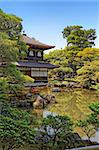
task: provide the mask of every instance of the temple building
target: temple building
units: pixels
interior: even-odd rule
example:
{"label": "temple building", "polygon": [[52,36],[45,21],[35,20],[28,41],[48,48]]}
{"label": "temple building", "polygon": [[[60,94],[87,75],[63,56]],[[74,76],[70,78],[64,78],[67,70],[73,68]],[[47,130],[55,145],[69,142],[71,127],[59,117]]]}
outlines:
{"label": "temple building", "polygon": [[17,64],[17,66],[25,75],[29,75],[30,77],[34,78],[35,82],[48,82],[48,70],[51,69],[57,68],[58,67],[45,61],[43,57],[45,49],[46,50],[48,50],[55,47],[56,46],[52,46],[44,44],[34,39],[27,36],[28,35],[23,35],[21,38],[22,41],[26,43],[29,47],[27,51],[27,56],[24,60],[20,60]]}

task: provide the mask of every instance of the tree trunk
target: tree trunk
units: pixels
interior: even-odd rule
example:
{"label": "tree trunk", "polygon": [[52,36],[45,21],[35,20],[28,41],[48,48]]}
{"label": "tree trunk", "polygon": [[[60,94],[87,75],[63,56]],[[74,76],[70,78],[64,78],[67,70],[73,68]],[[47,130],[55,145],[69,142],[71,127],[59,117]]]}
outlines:
{"label": "tree trunk", "polygon": [[55,134],[53,141],[53,147],[55,144],[56,140],[56,136]]}
{"label": "tree trunk", "polygon": [[5,145],[3,145],[2,148],[2,150],[5,150]]}

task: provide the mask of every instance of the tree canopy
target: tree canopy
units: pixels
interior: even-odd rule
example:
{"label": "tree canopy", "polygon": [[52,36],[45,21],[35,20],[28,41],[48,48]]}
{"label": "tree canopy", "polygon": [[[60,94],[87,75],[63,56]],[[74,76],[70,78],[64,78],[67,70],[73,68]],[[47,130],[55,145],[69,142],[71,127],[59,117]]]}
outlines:
{"label": "tree canopy", "polygon": [[0,32],[4,32],[8,34],[6,35],[10,35],[8,36],[13,39],[18,39],[19,36],[22,30],[22,23],[21,25],[22,19],[14,15],[7,14],[5,13],[1,10],[0,11]]}
{"label": "tree canopy", "polygon": [[3,64],[3,62],[8,62],[6,63],[11,62],[13,62],[14,60],[14,62],[18,60],[18,48],[17,41],[9,39],[9,37],[6,33],[0,32],[0,60]]}
{"label": "tree canopy", "polygon": [[45,54],[45,58],[52,63],[59,66],[60,67],[55,69],[51,71],[50,71],[49,75],[50,79],[51,77],[54,79],[59,79],[63,80],[66,78],[72,78],[76,81],[80,83],[79,85],[82,87],[87,88],[92,88],[99,89],[99,78],[98,80],[99,72],[98,66],[99,54],[99,49],[97,48],[92,48],[93,45],[95,45],[96,33],[95,29],[89,29],[87,30],[85,29],[81,26],[68,26],[63,30],[62,35],[63,33],[63,38],[65,38],[67,42],[67,46],[64,48],[60,50],[55,50],[48,53],[50,54]]}
{"label": "tree canopy", "polygon": [[93,47],[91,46],[95,45],[94,41],[96,38],[96,33],[95,29],[91,29],[87,30],[82,28],[84,27],[80,26],[68,26],[65,28],[64,29],[62,33],[63,33],[63,39],[64,37],[67,41],[67,46],[76,46],[82,49],[88,47]]}

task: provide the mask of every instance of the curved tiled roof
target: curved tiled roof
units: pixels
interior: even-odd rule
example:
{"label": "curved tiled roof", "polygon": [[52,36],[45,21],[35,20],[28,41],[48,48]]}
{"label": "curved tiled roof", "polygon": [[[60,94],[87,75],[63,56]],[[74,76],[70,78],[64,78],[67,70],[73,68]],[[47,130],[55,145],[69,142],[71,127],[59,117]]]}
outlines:
{"label": "curved tiled roof", "polygon": [[[50,69],[59,68],[59,66],[55,65],[45,62],[38,62],[24,61],[20,61],[18,62],[13,62],[12,64],[16,65],[18,67],[22,67],[35,68],[46,68]],[[7,63],[1,64],[3,63],[0,63],[0,67],[4,67],[8,64]]]}
{"label": "curved tiled roof", "polygon": [[32,62],[26,61],[28,62],[19,61],[17,64],[18,67],[23,67],[36,68],[46,68],[51,69],[59,67],[57,66],[49,63],[43,62]]}
{"label": "curved tiled roof", "polygon": [[21,40],[32,47],[36,49],[40,49],[45,50],[50,49],[56,47],[54,46],[48,45],[40,42],[34,39],[27,36],[28,35],[23,35],[21,38]]}

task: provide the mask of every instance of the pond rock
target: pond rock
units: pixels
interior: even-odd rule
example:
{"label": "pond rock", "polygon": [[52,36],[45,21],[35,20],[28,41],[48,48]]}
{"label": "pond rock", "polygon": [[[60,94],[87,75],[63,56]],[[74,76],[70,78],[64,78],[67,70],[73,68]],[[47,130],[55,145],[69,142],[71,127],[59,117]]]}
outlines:
{"label": "pond rock", "polygon": [[45,95],[43,98],[41,95],[37,95],[35,102],[34,101],[33,106],[36,110],[36,108],[42,109],[45,108],[46,105],[55,103],[56,101],[55,96],[53,95]]}
{"label": "pond rock", "polygon": [[36,108],[40,108],[41,109],[45,107],[46,103],[44,98],[39,95],[37,95],[37,97],[34,103],[33,102],[33,107]]}
{"label": "pond rock", "polygon": [[56,99],[54,95],[48,94],[50,95],[46,95],[44,98],[47,104],[52,104],[56,102]]}

